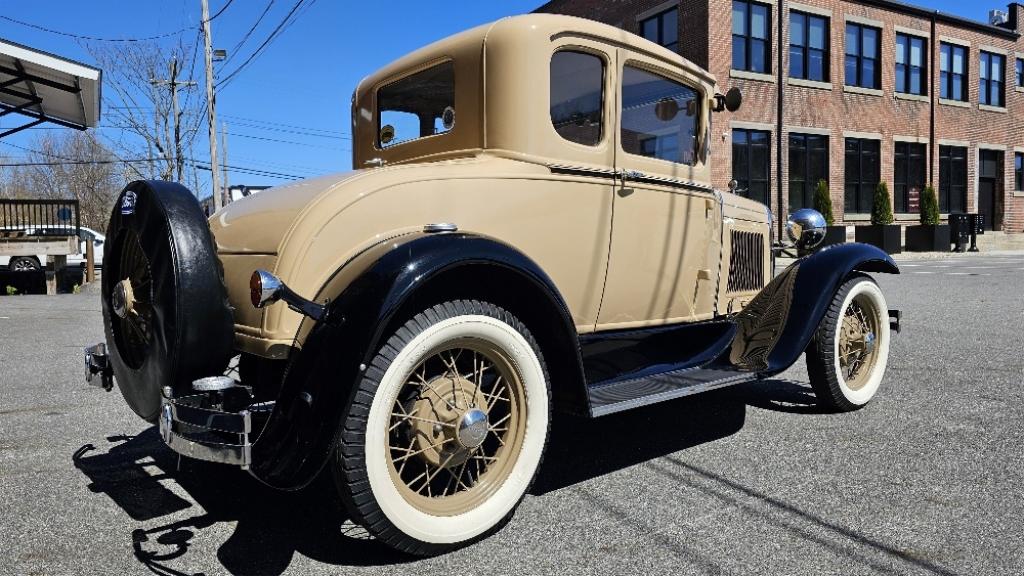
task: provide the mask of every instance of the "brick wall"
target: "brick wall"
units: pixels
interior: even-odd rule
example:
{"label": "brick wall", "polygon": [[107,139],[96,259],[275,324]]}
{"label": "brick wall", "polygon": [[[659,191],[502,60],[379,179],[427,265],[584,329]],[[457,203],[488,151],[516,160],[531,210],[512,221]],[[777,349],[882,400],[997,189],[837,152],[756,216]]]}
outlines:
{"label": "brick wall", "polygon": [[[1003,206],[1003,230],[1024,233],[1024,192],[1014,192],[1014,149],[1024,151],[1024,92],[1014,89],[1014,64],[1018,53],[1024,54],[1024,40],[953,23],[937,21],[933,35],[931,18],[841,0],[807,0],[785,3],[783,45],[789,47],[788,10],[804,9],[830,17],[830,86],[801,87],[788,79],[788,48],[779,53],[776,40],[779,11],[778,0],[766,0],[772,12],[771,74],[757,78],[731,71],[731,0],[680,0],[680,54],[711,71],[718,78],[721,93],[736,85],[744,92],[744,105],[737,113],[716,114],[713,134],[712,175],[715,187],[725,188],[732,176],[731,130],[738,127],[771,131],[771,207],[784,218],[788,201],[788,134],[806,128],[826,130],[829,136],[829,182],[836,219],[855,224],[866,223],[866,214],[844,214],[844,137],[852,133],[880,136],[881,177],[895,193],[893,164],[896,140],[926,142],[933,183],[938,188],[938,144],[943,141],[969,142],[967,208],[977,211],[979,147],[1002,147],[1005,161],[1001,194]],[[848,18],[874,22],[882,27],[881,95],[854,94],[844,87],[845,26]],[[929,79],[933,78],[926,101],[904,98],[894,92],[895,37],[898,30],[929,38]],[[538,10],[593,18],[637,33],[637,15],[665,3],[651,0],[554,0]],[[939,47],[944,36],[970,44],[968,63],[969,107],[939,104]],[[978,103],[978,84],[981,46],[1006,54],[1006,111],[982,110]],[[777,67],[782,66],[785,89],[782,150],[784,167],[781,176],[777,169]],[[1008,28],[1024,31],[1024,7],[1013,3]],[[917,214],[896,215],[899,221],[916,222]],[[936,116],[934,142],[930,135],[932,107]],[[782,206],[778,202],[781,183]]]}

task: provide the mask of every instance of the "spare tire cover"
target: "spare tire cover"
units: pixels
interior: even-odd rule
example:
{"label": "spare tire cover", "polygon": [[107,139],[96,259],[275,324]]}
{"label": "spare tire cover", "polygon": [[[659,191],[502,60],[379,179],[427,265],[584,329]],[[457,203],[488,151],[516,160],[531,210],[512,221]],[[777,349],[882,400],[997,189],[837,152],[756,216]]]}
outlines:
{"label": "spare tire cover", "polygon": [[233,345],[233,321],[214,241],[201,206],[193,194],[180,184],[160,181],[135,181],[123,190],[115,204],[107,231],[108,247],[104,254],[102,274],[102,307],[110,360],[117,384],[128,405],[143,419],[154,422],[160,410],[162,388],[169,385],[176,393],[189,390],[192,380],[223,373],[231,356]]}

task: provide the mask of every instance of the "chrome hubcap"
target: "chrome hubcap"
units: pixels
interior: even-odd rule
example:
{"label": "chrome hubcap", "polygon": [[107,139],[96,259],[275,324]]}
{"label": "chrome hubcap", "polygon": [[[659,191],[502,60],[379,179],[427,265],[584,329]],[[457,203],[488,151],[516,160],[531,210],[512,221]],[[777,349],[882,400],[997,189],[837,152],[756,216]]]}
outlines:
{"label": "chrome hubcap", "polygon": [[464,413],[460,421],[457,435],[457,439],[460,445],[467,449],[475,449],[481,445],[485,439],[489,430],[488,418],[486,413],[478,408],[472,408]]}

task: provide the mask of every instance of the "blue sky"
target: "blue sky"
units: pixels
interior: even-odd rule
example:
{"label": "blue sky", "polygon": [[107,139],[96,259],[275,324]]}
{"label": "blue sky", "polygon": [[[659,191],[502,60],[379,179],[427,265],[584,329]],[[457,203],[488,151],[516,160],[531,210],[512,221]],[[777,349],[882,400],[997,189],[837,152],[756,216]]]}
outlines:
{"label": "blue sky", "polygon": [[[228,125],[229,164],[301,176],[349,169],[351,155],[349,105],[352,91],[362,77],[411,50],[464,29],[508,15],[530,12],[544,0],[464,0],[444,2],[381,0],[366,2],[343,0],[318,0],[228,86],[218,93],[218,117]],[[108,0],[48,0],[44,2],[2,1],[4,15],[55,30],[89,36],[113,38],[153,36],[188,28],[182,37],[194,37],[199,18],[200,0],[145,0],[133,2]],[[214,47],[233,48],[266,8],[269,0],[235,0],[213,24]],[[92,58],[76,40],[0,20],[0,37],[92,64]],[[273,29],[295,4],[294,0],[275,0],[261,25],[220,75],[229,74]],[[990,8],[1006,9],[1004,0],[981,3],[940,0],[916,4],[983,21]],[[1,142],[30,147],[35,131],[31,130],[0,140],[0,153],[16,159],[24,153]],[[260,176],[230,174],[232,184],[278,184],[282,180]],[[203,129],[196,143],[195,156],[208,159],[208,144]],[[211,0],[211,14],[222,8],[226,0]],[[104,136],[116,137],[116,130],[100,128]],[[14,123],[9,117],[0,122],[5,127]],[[161,41],[174,43],[176,36]]]}

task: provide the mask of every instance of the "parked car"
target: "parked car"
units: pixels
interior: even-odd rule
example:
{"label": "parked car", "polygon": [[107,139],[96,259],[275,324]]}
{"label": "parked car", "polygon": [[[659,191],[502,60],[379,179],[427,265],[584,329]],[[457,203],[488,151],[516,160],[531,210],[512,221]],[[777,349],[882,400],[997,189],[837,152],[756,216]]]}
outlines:
{"label": "parked car", "polygon": [[[891,332],[900,322],[869,273],[899,273],[891,257],[871,246],[850,244],[824,249],[775,274],[772,215],[764,205],[711,186],[712,115],[739,107],[740,92],[717,93],[715,77],[663,47],[609,26],[564,16],[530,14],[475,28],[409,54],[361,81],[353,97],[353,171],[301,181],[238,200],[205,220],[193,194],[175,183],[139,181],[124,189],[112,214],[102,291],[106,341],[86,350],[87,377],[110,390],[115,381],[132,410],[158,425],[165,443],[181,455],[243,467],[269,487],[295,490],[328,470],[351,517],[384,543],[412,554],[434,554],[477,540],[506,523],[533,481],[545,449],[551,419],[569,412],[592,418],[780,373],[806,354],[811,384],[821,403],[837,412],[861,408],[877,394],[887,364]],[[822,215],[806,210],[789,218],[788,235],[803,249],[819,243],[825,226]],[[239,380],[222,375],[237,355]]]}
{"label": "parked car", "polygon": [[[94,262],[97,267],[101,266],[104,248],[105,235],[85,227],[79,227],[79,253],[67,255],[67,266],[84,266],[86,261],[86,240],[92,238],[94,246]],[[38,270],[46,266],[47,258],[46,254],[31,254],[27,255],[0,256],[0,266],[5,266],[10,270],[21,271]],[[24,231],[24,237],[34,237],[51,235],[58,233],[62,235],[66,234],[67,228],[49,225],[18,227],[17,230]],[[10,226],[5,229],[12,229]]]}

